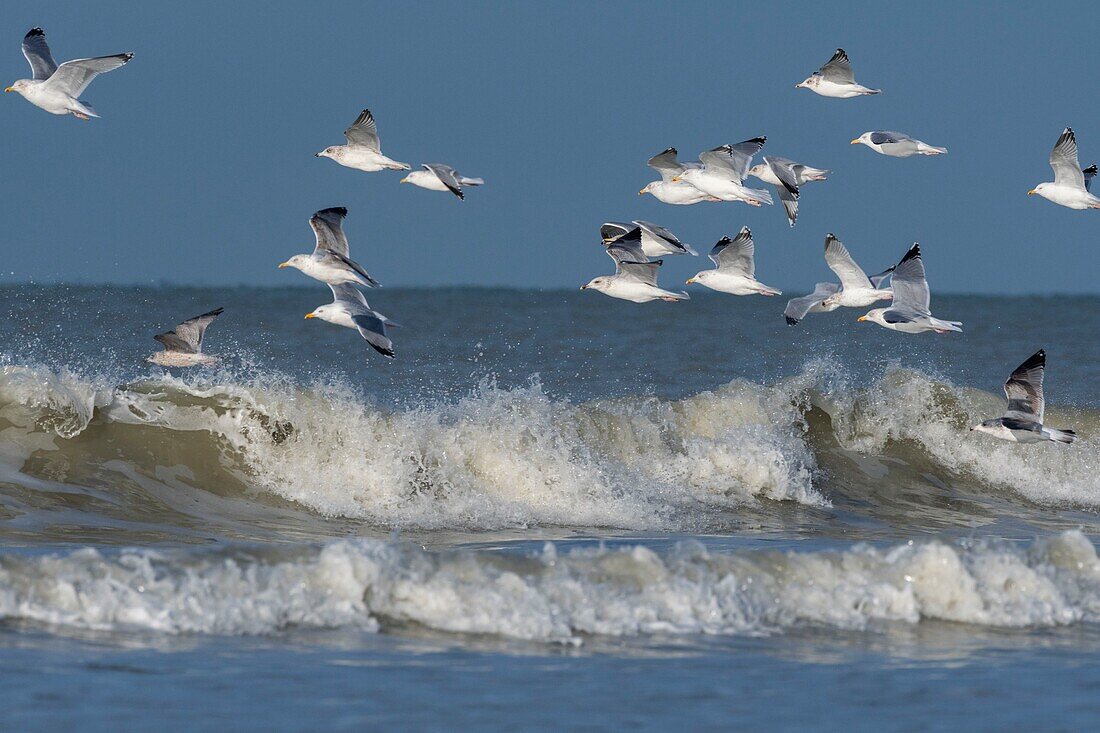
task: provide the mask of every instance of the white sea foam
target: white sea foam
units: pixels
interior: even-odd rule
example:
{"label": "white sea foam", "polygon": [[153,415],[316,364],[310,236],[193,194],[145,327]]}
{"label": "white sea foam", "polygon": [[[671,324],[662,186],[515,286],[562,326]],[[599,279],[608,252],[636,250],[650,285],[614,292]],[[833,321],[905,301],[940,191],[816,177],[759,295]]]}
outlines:
{"label": "white sea foam", "polygon": [[1090,435],[1099,427],[1093,414],[1079,411],[1071,414],[1055,406],[1047,408],[1046,423],[1056,427],[1076,427],[1084,438],[1074,445],[1048,444],[1021,445],[1003,442],[969,431],[972,426],[1004,411],[1004,397],[969,389],[958,388],[915,371],[894,368],[867,388],[855,390],[840,382],[814,401],[831,416],[835,435],[843,447],[866,454],[882,454],[890,443],[918,446],[936,465],[967,476],[977,484],[1010,488],[1032,501],[1049,504],[1065,503],[1095,507],[1100,505],[1100,453]]}
{"label": "white sea foam", "polygon": [[0,617],[80,628],[111,630],[142,629],[172,633],[266,634],[292,627],[384,629],[409,623],[444,632],[488,634],[539,641],[578,642],[588,635],[632,636],[658,634],[761,635],[809,625],[861,630],[882,622],[915,624],[928,619],[1001,627],[1046,626],[1100,621],[1100,562],[1089,539],[1073,530],[1021,548],[998,543],[949,544],[933,541],[879,549],[860,545],[838,552],[715,554],[693,542],[681,543],[664,555],[641,545],[612,550],[583,549],[559,554],[552,544],[531,557],[466,550],[435,552],[378,541],[337,541],[323,548],[281,558],[238,552],[223,554],[130,550],[108,555],[90,549],[51,557],[0,556]]}

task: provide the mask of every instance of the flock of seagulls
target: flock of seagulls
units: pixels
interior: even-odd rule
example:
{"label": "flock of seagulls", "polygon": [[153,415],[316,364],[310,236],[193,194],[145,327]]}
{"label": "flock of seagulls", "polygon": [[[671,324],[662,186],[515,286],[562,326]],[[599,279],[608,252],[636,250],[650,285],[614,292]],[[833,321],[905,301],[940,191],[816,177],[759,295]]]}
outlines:
{"label": "flock of seagulls", "polygon": [[[767,141],[760,136],[704,151],[695,162],[679,162],[677,148],[669,147],[646,162],[661,176],[638,191],[671,205],[692,205],[705,202],[740,202],[755,207],[774,204],[769,191],[745,185],[750,176],[774,188],[792,228],[796,223],[802,186],[827,179],[829,171],[776,156],[763,156],[760,165],[752,163]],[[797,325],[809,314],[830,312],[842,307],[865,308],[883,299],[890,305],[873,308],[857,319],[905,334],[961,332],[961,322],[937,318],[930,312],[930,294],[919,244],[914,244],[896,265],[869,277],[831,232],[825,239],[825,261],[840,281],[817,283],[812,293],[789,300],[783,314],[788,324]],[[291,256],[278,267],[295,269],[329,287],[334,299],[304,316],[355,330],[378,353],[393,359],[395,353],[389,330],[400,325],[370,307],[360,288],[380,288],[380,283],[352,258],[343,225],[348,209],[334,206],[318,211],[308,220],[316,238],[313,252]],[[601,241],[616,267],[613,275],[596,277],[581,288],[633,302],[690,300],[688,292],[663,290],[656,281],[665,256],[698,254],[667,228],[636,219],[630,223],[608,222],[601,227]],[[87,120],[100,115],[81,95],[96,76],[119,68],[134,58],[131,52],[55,63],[42,28],[33,28],[23,37],[22,51],[32,69],[32,78],[18,80],[6,88],[47,112]],[[327,147],[314,155],[363,172],[408,171],[400,182],[465,198],[465,189],[482,185],[484,179],[462,175],[449,165],[425,162],[421,170],[383,155],[375,117],[365,108],[344,132],[346,144]],[[1042,349],[1018,367],[1004,385],[1009,407],[1003,417],[982,422],[972,430],[1019,443],[1046,441],[1070,443],[1077,439],[1073,431],[1049,429],[1043,425],[1045,353]],[[687,281],[727,294],[776,296],[782,293],[756,279],[755,242],[747,225],[734,238],[722,237],[708,253],[716,268],[701,271]],[[1028,192],[1071,209],[1100,209],[1100,199],[1088,190],[1098,167],[1080,168],[1074,130],[1065,128],[1049,157],[1055,181],[1040,184]],[[187,320],[154,338],[165,347],[147,360],[167,368],[217,364],[219,358],[202,353],[203,334],[223,309],[219,308]],[[846,99],[882,93],[857,82],[847,53],[839,48],[821,68],[797,85],[824,97]],[[872,130],[851,141],[890,157],[945,155],[948,150],[894,131]]]}

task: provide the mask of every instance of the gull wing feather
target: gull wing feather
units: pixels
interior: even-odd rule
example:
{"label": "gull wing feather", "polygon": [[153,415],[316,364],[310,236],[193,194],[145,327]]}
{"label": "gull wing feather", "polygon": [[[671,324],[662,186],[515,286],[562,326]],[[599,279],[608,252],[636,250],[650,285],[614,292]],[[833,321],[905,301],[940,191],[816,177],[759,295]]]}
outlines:
{"label": "gull wing feather", "polygon": [[344,207],[332,207],[315,212],[310,218],[309,223],[315,234],[316,240],[314,255],[320,250],[328,250],[348,258],[350,253],[348,241],[342,229],[342,224],[348,210]]}
{"label": "gull wing feather", "polygon": [[53,58],[45,37],[44,31],[39,26],[29,30],[22,41],[22,51],[32,69],[33,79],[43,81],[49,78],[58,68]]}
{"label": "gull wing feather", "polygon": [[206,329],[224,309],[220,307],[211,311],[187,320],[181,323],[172,331],[157,335],[153,338],[163,344],[166,350],[194,354],[201,353],[202,340]]}
{"label": "gull wing feather", "polygon": [[1079,166],[1077,145],[1074,131],[1068,126],[1059,137],[1051,153],[1049,162],[1054,172],[1055,184],[1061,186],[1068,186],[1084,190],[1086,186],[1084,174]]}
{"label": "gull wing feather", "polygon": [[58,66],[55,72],[44,82],[42,88],[61,92],[75,99],[79,97],[95,77],[102,73],[114,70],[128,63],[133,58],[133,52],[114,55],[69,61]]}
{"label": "gull wing feather", "polygon": [[348,146],[363,147],[381,154],[380,142],[377,131],[377,126],[374,118],[369,109],[364,109],[350,126],[344,132]]}
{"label": "gull wing feather", "polygon": [[1045,403],[1043,391],[1043,382],[1045,370],[1045,351],[1040,349],[1016,368],[1004,385],[1004,389],[1008,403],[1004,417],[1042,423],[1044,414]]}
{"label": "gull wing feather", "polygon": [[755,276],[754,251],[754,244],[750,229],[745,225],[734,239],[724,237],[716,243],[709,254],[709,258],[714,262],[718,270],[722,271],[739,273],[751,278]]}

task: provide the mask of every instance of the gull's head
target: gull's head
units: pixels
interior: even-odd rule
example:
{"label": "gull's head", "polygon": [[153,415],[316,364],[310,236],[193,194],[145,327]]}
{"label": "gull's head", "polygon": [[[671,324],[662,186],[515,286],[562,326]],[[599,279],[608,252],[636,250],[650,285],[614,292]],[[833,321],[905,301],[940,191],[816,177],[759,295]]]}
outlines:
{"label": "gull's head", "polygon": [[318,318],[324,320],[328,320],[334,304],[327,304],[318,307],[312,312],[305,314],[304,319],[313,319]]}
{"label": "gull's head", "polygon": [[802,82],[796,85],[795,84],[795,88],[813,88],[817,86],[819,82],[820,76],[815,73],[810,76]]}
{"label": "gull's head", "polygon": [[643,195],[649,193],[653,193],[656,185],[661,182],[655,181],[647,184],[646,186],[639,190],[638,195]]}
{"label": "gull's head", "polygon": [[1039,195],[1043,196],[1052,184],[1048,182],[1044,182],[1039,184],[1032,189],[1027,192],[1028,195]]}
{"label": "gull's head", "polygon": [[850,144],[854,145],[857,144],[870,144],[870,140],[871,132],[865,132],[858,137],[850,141]]}
{"label": "gull's head", "polygon": [[315,157],[331,158],[334,159],[339,157],[341,146],[330,146],[315,154]]}
{"label": "gull's head", "polygon": [[410,171],[400,182],[403,183],[410,183],[415,185],[426,176],[435,176],[427,171],[418,171]]}
{"label": "gull's head", "polygon": [[870,309],[870,311],[857,319],[857,322],[869,322],[876,323],[883,326],[885,323],[883,314],[888,309],[884,308]]}
{"label": "gull's head", "polygon": [[5,92],[16,92],[21,94],[24,93],[30,84],[30,80],[22,79],[14,82],[9,86],[5,88]]}
{"label": "gull's head", "polygon": [[753,176],[759,178],[766,172],[767,168],[766,164],[757,164],[748,169],[747,174],[749,176]]}
{"label": "gull's head", "polygon": [[686,284],[705,283],[709,279],[711,271],[702,271],[687,280],[686,279]]}
{"label": "gull's head", "polygon": [[989,419],[971,427],[969,431],[998,435],[1004,431],[1004,428],[999,419]]}
{"label": "gull's head", "polygon": [[286,261],[279,264],[278,267],[281,269],[289,267],[301,270],[305,262],[308,258],[308,256],[299,254],[293,256]]}
{"label": "gull's head", "polygon": [[821,302],[821,306],[831,310],[839,307],[839,302],[841,297],[841,293],[834,293],[826,298]]}
{"label": "gull's head", "polygon": [[600,291],[606,290],[610,283],[611,279],[605,276],[601,276],[593,279],[588,283],[580,288],[582,290],[592,289]]}

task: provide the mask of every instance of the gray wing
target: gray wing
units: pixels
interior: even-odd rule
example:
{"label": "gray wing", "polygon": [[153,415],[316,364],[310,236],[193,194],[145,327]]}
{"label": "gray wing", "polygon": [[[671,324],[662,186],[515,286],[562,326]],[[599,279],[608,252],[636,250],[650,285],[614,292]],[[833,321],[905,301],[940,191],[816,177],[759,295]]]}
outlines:
{"label": "gray wing", "polygon": [[894,131],[873,131],[871,135],[871,142],[878,145],[892,143],[910,142],[914,140],[908,135]]}
{"label": "gray wing", "polygon": [[133,56],[133,52],[108,56],[69,61],[60,65],[53,74],[43,84],[43,88],[62,92],[73,98],[78,98],[97,75],[119,68],[129,62]]}
{"label": "gray wing", "polygon": [[600,231],[601,235],[601,240],[605,243],[611,242],[636,228],[636,226],[620,222],[605,222],[601,227]]}
{"label": "gray wing", "polygon": [[43,30],[39,27],[34,27],[25,36],[22,43],[23,53],[32,69],[34,80],[46,80],[56,71],[57,65],[54,61]]}
{"label": "gray wing", "polygon": [[893,303],[890,310],[902,313],[912,312],[924,316],[930,315],[930,295],[920,251],[918,244],[914,244],[895,268],[892,275]]}
{"label": "gray wing", "polygon": [[660,173],[662,180],[667,181],[683,172],[686,166],[677,161],[678,150],[675,148],[670,147],[647,161],[647,166],[656,170]]}
{"label": "gray wing", "polygon": [[1055,175],[1054,184],[1059,185],[1070,186],[1081,189],[1085,189],[1085,179],[1078,162],[1078,151],[1074,133],[1072,128],[1067,127],[1060,136],[1053,149],[1049,161]]}
{"label": "gray wing", "polygon": [[385,356],[391,358],[395,356],[391,339],[387,336],[386,322],[372,311],[367,313],[351,315],[352,320],[363,339],[374,349]]}
{"label": "gray wing", "polygon": [[764,156],[762,159],[781,182],[782,186],[788,190],[796,199],[799,194],[799,189],[794,170],[795,164],[793,162],[783,158]]}
{"label": "gray wing", "polygon": [[607,254],[618,264],[624,262],[648,263],[649,259],[642,246],[640,229],[636,227],[630,231],[614,240],[607,246]]}
{"label": "gray wing", "polygon": [[750,229],[745,225],[733,240],[724,237],[716,243],[709,254],[710,258],[720,270],[736,272],[751,277],[755,275],[754,252],[754,244]]}
{"label": "gray wing", "polygon": [[885,280],[890,277],[896,268],[896,265],[888,268],[884,271],[875,275],[870,276],[869,279],[873,287],[876,289],[880,288]]}
{"label": "gray wing", "polygon": [[851,67],[849,58],[843,49],[838,48],[830,60],[821,67],[819,74],[828,81],[840,84],[854,84],[855,80],[853,71]]}
{"label": "gray wing", "polygon": [[784,316],[787,324],[792,326],[801,321],[812,308],[820,304],[828,297],[840,291],[840,286],[834,283],[817,283],[812,294],[789,300],[784,311]]}
{"label": "gray wing", "polygon": [[342,224],[348,210],[344,207],[333,207],[318,211],[311,216],[309,223],[315,234],[316,240],[315,253],[319,250],[326,249],[346,257],[350,255],[348,241],[342,229]]}
{"label": "gray wing", "polygon": [[794,227],[798,216],[798,198],[797,194],[793,194],[784,186],[776,186],[777,194],[782,204],[791,227]]}
{"label": "gray wing", "polygon": [[424,168],[436,175],[445,186],[461,199],[464,199],[464,194],[461,189],[461,183],[456,172],[452,167],[441,164],[423,164]]}
{"label": "gray wing", "polygon": [[367,286],[373,288],[381,287],[381,284],[368,273],[361,265],[347,257],[334,251],[322,248],[319,252],[322,260],[327,260],[329,264],[337,266],[343,266],[362,276],[367,282]]}
{"label": "gray wing", "polygon": [[1097,174],[1098,169],[1096,164],[1094,164],[1082,170],[1084,184],[1086,191],[1090,191],[1091,184],[1092,180]]}
{"label": "gray wing", "polygon": [[766,136],[759,136],[734,145],[724,145],[700,154],[700,159],[707,167],[715,167],[733,173],[739,181],[743,181],[747,174],[753,156],[762,148],[766,141]]}
{"label": "gray wing", "polygon": [[375,152],[381,152],[376,123],[372,114],[368,109],[364,109],[352,124],[344,132],[348,146],[364,147]]}
{"label": "gray wing", "polygon": [[648,235],[660,240],[665,247],[670,248],[678,252],[693,255],[697,254],[692,248],[685,244],[672,232],[666,228],[656,224],[642,220],[633,220],[632,223],[642,230],[643,236]]}
{"label": "gray wing", "polygon": [[205,330],[224,309],[220,307],[216,309],[185,321],[180,324],[172,331],[157,335],[153,338],[163,344],[167,351],[174,351],[186,353],[200,353]]}
{"label": "gray wing", "polygon": [[652,262],[641,262],[617,261],[616,275],[625,279],[637,281],[657,288],[657,278],[658,268],[663,264],[663,260],[656,260]]}
{"label": "gray wing", "polygon": [[1008,401],[1008,405],[1004,417],[1042,423],[1043,419],[1045,403],[1043,391],[1043,383],[1045,368],[1045,351],[1041,349],[1016,368],[1004,385],[1004,390]]}
{"label": "gray wing", "polygon": [[347,283],[336,285],[328,284],[333,296],[333,302],[343,305],[349,309],[353,314],[358,313],[362,313],[370,310],[369,306],[364,295],[354,285]]}
{"label": "gray wing", "polygon": [[825,240],[825,259],[828,266],[840,279],[842,287],[849,290],[863,288],[874,287],[873,283],[861,268],[857,265],[847,249],[833,234],[828,233]]}

